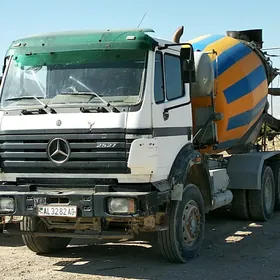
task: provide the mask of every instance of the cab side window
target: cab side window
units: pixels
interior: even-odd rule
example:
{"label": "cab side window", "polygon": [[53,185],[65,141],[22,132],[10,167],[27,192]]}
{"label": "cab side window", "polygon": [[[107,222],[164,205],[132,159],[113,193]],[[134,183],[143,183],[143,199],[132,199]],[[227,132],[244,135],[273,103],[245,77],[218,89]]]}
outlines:
{"label": "cab side window", "polygon": [[166,94],[167,100],[173,100],[181,97],[184,96],[184,89],[182,80],[181,67],[181,62],[179,57],[173,55],[167,54],[165,54],[164,57],[165,82]]}
{"label": "cab side window", "polygon": [[157,104],[161,103],[165,101],[164,87],[163,70],[163,56],[161,52],[157,52],[155,56],[155,68],[154,87],[154,95],[155,103]]}

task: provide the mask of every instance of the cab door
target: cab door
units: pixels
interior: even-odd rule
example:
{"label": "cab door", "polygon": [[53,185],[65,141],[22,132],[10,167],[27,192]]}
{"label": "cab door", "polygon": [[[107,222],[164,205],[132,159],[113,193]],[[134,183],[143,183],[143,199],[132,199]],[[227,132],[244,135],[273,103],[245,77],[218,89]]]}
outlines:
{"label": "cab door", "polygon": [[155,52],[154,67],[154,89],[152,107],[152,114],[153,132],[154,136],[157,140],[158,145],[158,149],[160,173],[167,173],[181,148],[192,140],[192,116],[190,100],[190,85],[183,83],[182,79],[180,53],[178,51],[167,49],[167,50]]}

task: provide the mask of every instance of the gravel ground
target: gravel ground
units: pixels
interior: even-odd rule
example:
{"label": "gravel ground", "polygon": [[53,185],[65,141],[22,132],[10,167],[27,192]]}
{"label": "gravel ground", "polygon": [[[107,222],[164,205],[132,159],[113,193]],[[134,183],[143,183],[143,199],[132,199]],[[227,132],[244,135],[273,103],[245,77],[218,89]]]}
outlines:
{"label": "gravel ground", "polygon": [[225,279],[229,280],[238,279],[255,280],[260,279],[265,280],[280,278],[280,268],[279,264],[280,252],[280,213],[276,213],[270,222],[261,224],[233,220],[227,213],[217,212],[207,217],[206,234],[203,251],[199,257],[186,264],[173,264],[163,260],[156,247],[152,247],[147,243],[136,242],[120,244],[90,245],[84,245],[78,240],[74,240],[64,252],[50,256],[39,256],[33,253],[26,248],[19,237],[12,237],[0,235],[0,269],[1,279],[9,280],[50,279],[68,280],[77,279],[81,280],[94,279],[106,280],[111,279],[182,279],[186,280],[215,279]]}

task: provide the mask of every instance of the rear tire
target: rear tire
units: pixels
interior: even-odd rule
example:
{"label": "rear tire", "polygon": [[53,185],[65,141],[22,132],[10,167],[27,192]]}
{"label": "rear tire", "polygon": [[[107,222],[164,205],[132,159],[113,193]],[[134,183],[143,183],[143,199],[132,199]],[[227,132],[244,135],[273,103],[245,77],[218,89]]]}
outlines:
{"label": "rear tire", "polygon": [[271,165],[272,171],[273,169],[275,184],[275,204],[274,209],[279,211],[280,209],[280,162],[273,162]]}
{"label": "rear tire", "polygon": [[[64,249],[65,249],[72,239],[70,238],[45,237],[37,237],[25,235],[22,235],[22,238],[26,246],[32,251],[36,253],[42,254],[46,254],[55,253]],[[31,232],[36,230],[44,232],[48,232],[49,231],[47,227],[44,223],[43,221],[36,217],[23,217],[23,221],[20,224],[20,229],[24,231],[29,231]]]}
{"label": "rear tire", "polygon": [[249,220],[250,218],[248,205],[247,196],[247,190],[242,190],[236,189],[238,190],[231,190],[233,194],[233,199],[232,203],[231,212],[232,216],[238,219],[245,220]]}
{"label": "rear tire", "polygon": [[158,239],[161,252],[165,258],[172,262],[184,263],[188,260],[194,258],[198,255],[203,243],[205,223],[205,215],[203,198],[198,188],[192,184],[188,184],[183,191],[182,201],[171,201],[168,210],[169,217],[168,224],[168,229],[164,231],[160,231],[158,234]]}
{"label": "rear tire", "polygon": [[270,219],[273,214],[275,202],[275,184],[274,175],[272,170],[269,166],[265,166],[263,169],[261,181],[261,190],[248,190],[248,202],[251,220],[262,221],[266,221]]}

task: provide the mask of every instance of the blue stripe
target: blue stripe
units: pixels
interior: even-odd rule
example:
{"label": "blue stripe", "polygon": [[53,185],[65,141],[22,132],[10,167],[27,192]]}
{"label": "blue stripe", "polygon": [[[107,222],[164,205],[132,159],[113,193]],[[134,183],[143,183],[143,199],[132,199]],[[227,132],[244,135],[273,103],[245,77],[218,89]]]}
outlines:
{"label": "blue stripe", "polygon": [[265,96],[254,108],[248,111],[242,113],[230,118],[228,122],[228,125],[227,130],[235,129],[236,128],[241,127],[250,123],[264,107],[267,101],[267,96]]}
{"label": "blue stripe", "polygon": [[266,96],[253,108],[252,117],[252,121],[261,111],[262,110],[263,110],[267,102],[267,96]]}
{"label": "blue stripe", "polygon": [[237,62],[252,52],[252,50],[248,47],[242,43],[238,43],[225,51],[218,56],[218,74],[216,71],[216,60],[213,61],[213,65],[215,72],[215,78],[223,73]]}
{"label": "blue stripe", "polygon": [[225,90],[224,93],[225,96],[228,104],[248,94],[258,87],[262,82],[266,80],[266,75],[263,64],[256,68],[256,69],[246,76]]}
{"label": "blue stripe", "polygon": [[202,51],[207,46],[212,43],[213,43],[218,40],[225,37],[224,35],[209,35],[211,36],[204,38],[206,39],[201,39],[201,40],[192,44],[193,47],[195,51],[198,50]]}

